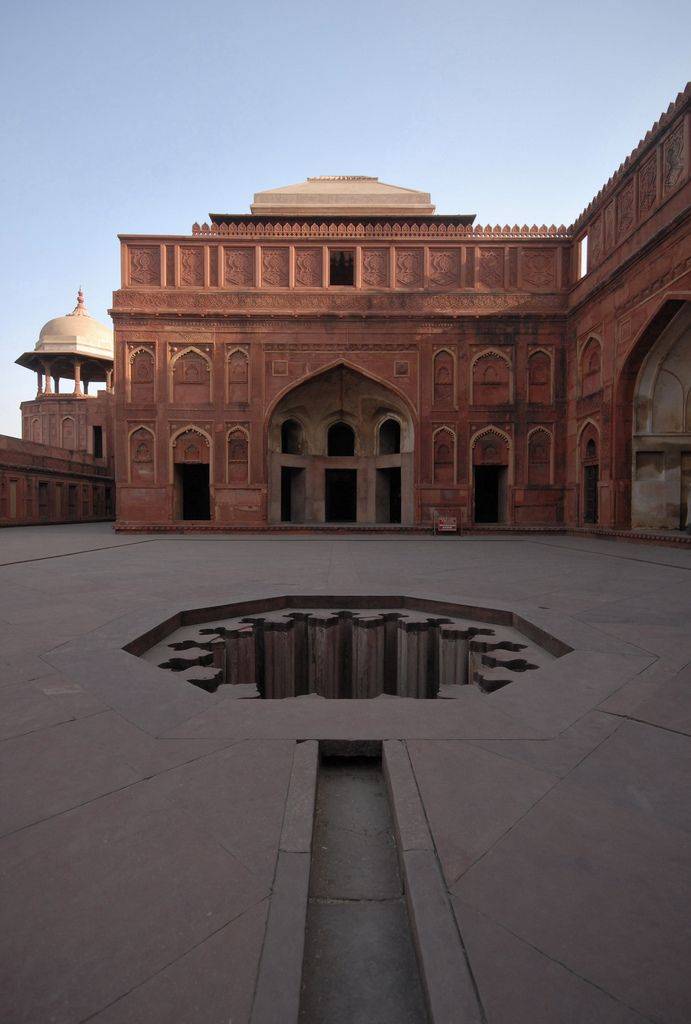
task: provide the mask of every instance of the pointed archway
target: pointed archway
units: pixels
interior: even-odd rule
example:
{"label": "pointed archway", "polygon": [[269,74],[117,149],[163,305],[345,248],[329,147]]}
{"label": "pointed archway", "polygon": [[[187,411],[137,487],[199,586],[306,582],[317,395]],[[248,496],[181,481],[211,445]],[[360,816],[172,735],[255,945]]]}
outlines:
{"label": "pointed archway", "polygon": [[[414,438],[413,419],[407,401],[390,387],[345,363],[339,363],[323,370],[296,384],[281,396],[271,413],[268,425],[269,514],[270,522],[341,523],[412,523],[414,516],[413,489],[413,460]],[[299,427],[300,444],[287,444],[286,439],[296,434]],[[382,427],[386,441],[382,444]]]}

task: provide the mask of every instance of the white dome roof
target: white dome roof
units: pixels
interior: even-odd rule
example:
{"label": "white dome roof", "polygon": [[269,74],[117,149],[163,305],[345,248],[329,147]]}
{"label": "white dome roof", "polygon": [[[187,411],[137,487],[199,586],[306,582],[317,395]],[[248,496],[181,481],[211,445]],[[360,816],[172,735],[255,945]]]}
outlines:
{"label": "white dome roof", "polygon": [[83,292],[80,288],[77,299],[77,305],[71,313],[50,320],[42,327],[34,351],[49,354],[78,354],[86,356],[93,356],[103,359],[113,359],[113,334],[112,330],[91,317],[86,309]]}

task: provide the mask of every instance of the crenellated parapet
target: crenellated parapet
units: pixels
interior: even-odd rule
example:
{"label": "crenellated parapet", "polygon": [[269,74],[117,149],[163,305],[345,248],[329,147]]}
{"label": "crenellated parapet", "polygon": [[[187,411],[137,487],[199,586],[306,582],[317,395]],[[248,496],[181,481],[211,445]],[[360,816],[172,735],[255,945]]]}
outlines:
{"label": "crenellated parapet", "polygon": [[211,223],[193,223],[192,236],[224,236],[242,238],[275,237],[288,238],[366,239],[375,238],[430,238],[525,239],[568,239],[571,235],[570,229],[563,225],[512,225],[476,225],[460,222],[461,218],[447,219],[439,217],[426,221],[419,219],[391,223],[379,220],[366,222],[313,220],[289,221],[282,220],[270,221],[236,217],[220,219],[220,214],[212,217]]}

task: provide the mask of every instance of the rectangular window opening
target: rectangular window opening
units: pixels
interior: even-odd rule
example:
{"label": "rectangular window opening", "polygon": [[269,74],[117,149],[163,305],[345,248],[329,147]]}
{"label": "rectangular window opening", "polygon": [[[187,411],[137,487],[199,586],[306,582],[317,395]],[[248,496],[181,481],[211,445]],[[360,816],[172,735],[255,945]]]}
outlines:
{"label": "rectangular window opening", "polygon": [[332,249],[329,253],[329,284],[340,286],[354,286],[354,251],[350,250],[340,250]]}
{"label": "rectangular window opening", "polygon": [[93,426],[93,454],[95,458],[103,458],[103,432],[101,426]]}
{"label": "rectangular window opening", "polygon": [[583,278],[587,273],[588,253],[588,235],[586,234],[578,241],[578,266],[577,271],[579,280]]}

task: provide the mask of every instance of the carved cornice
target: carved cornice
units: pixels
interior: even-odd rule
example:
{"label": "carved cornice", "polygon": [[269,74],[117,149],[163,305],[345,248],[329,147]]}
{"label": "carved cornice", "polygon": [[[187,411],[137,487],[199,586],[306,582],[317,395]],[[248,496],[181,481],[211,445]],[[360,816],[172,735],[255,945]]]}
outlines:
{"label": "carved cornice", "polygon": [[475,239],[536,240],[553,239],[570,241],[570,230],[566,226],[508,225],[466,225],[440,219],[431,223],[408,221],[391,223],[384,221],[350,223],[319,220],[270,220],[260,219],[237,222],[204,224],[195,223],[192,228],[192,236],[214,236],[234,238],[295,238],[315,240],[324,239],[405,239],[432,240],[463,239],[470,241]]}
{"label": "carved cornice", "polygon": [[166,290],[146,290],[122,289],[114,293],[112,314],[117,317],[121,313],[159,313],[171,315],[240,314],[266,314],[273,311],[284,316],[307,314],[340,315],[354,314],[423,315],[438,314],[442,315],[557,312],[566,310],[566,294],[552,293],[501,292],[415,293],[396,292],[372,294],[362,293],[301,294],[297,293],[221,292]]}

